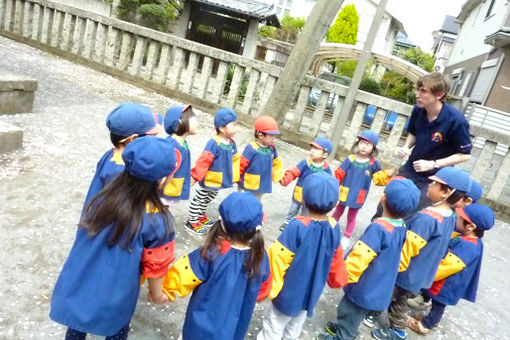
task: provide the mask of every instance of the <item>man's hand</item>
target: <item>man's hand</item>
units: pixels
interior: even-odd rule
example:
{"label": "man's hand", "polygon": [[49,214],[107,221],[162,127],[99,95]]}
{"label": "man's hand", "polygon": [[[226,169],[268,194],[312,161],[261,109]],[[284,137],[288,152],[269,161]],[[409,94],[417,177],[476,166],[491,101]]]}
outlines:
{"label": "man's hand", "polygon": [[402,159],[405,159],[409,157],[411,153],[411,149],[404,145],[400,148],[399,148],[397,152],[397,156]]}
{"label": "man's hand", "polygon": [[423,160],[421,159],[413,162],[413,166],[416,172],[425,172],[434,169],[434,161],[432,160]]}

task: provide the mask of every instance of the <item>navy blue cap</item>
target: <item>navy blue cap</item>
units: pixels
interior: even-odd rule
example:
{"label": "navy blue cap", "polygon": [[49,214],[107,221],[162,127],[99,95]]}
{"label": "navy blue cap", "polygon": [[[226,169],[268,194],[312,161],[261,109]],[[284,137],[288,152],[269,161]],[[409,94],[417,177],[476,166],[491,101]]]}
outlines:
{"label": "navy blue cap", "polygon": [[328,211],[335,207],[339,199],[339,182],[332,176],[323,172],[318,172],[307,177],[304,182],[303,189],[303,201],[307,207],[317,211]]}
{"label": "navy blue cap", "polygon": [[482,188],[481,184],[472,178],[471,179],[471,185],[470,189],[465,194],[473,200],[473,202],[477,202],[482,196],[483,189]]}
{"label": "navy blue cap", "polygon": [[233,192],[228,197],[223,200],[219,207],[219,212],[227,233],[229,231],[235,231],[242,232],[251,230],[261,225],[263,221],[263,211],[261,202],[250,192]]}
{"label": "navy blue cap", "polygon": [[474,203],[461,208],[456,208],[456,212],[461,218],[470,223],[475,225],[477,229],[485,230],[489,230],[494,226],[495,222],[495,218],[493,210],[487,206],[478,203]]}
{"label": "navy blue cap", "polygon": [[216,112],[214,118],[214,126],[217,128],[222,127],[232,122],[237,121],[237,115],[233,110],[226,108],[222,108],[217,111]]}
{"label": "navy blue cap", "polygon": [[322,137],[320,137],[316,139],[309,145],[316,147],[324,152],[328,153],[328,154],[332,152],[333,148],[333,144],[327,139]]}
{"label": "navy blue cap", "polygon": [[177,128],[178,124],[183,112],[191,108],[191,105],[185,105],[187,106],[180,105],[169,108],[166,112],[164,119],[164,128],[166,132],[170,135],[174,133]]}
{"label": "navy blue cap", "polygon": [[375,131],[369,130],[364,130],[359,136],[358,134],[358,138],[363,139],[370,142],[375,146],[377,145],[379,140],[379,136]]}
{"label": "navy blue cap", "polygon": [[149,107],[141,104],[127,102],[119,105],[107,115],[106,124],[111,132],[117,136],[126,137],[130,136],[134,134],[141,135],[155,135],[161,132],[160,117],[152,112]]}
{"label": "navy blue cap", "polygon": [[127,145],[122,154],[122,158],[125,164],[125,169],[133,176],[146,181],[152,182],[156,182],[166,176],[170,175],[174,170],[176,166],[176,159],[175,150],[171,143],[165,139],[158,138],[153,136],[145,136],[136,139]]}
{"label": "navy blue cap", "polygon": [[399,177],[393,177],[386,186],[385,191],[386,203],[389,208],[395,212],[403,216],[412,211],[417,207],[420,197],[421,192],[412,181],[406,178],[398,176]]}
{"label": "navy blue cap", "polygon": [[465,193],[469,192],[471,185],[471,178],[469,174],[465,171],[459,168],[450,166],[439,169],[434,175],[429,177],[429,179],[446,185],[452,188]]}

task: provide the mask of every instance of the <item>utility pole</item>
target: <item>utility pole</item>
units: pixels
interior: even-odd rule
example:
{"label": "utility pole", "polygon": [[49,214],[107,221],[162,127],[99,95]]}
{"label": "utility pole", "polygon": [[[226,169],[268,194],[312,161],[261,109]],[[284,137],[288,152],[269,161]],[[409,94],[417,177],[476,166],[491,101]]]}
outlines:
{"label": "utility pole", "polygon": [[333,20],[342,6],[343,0],[318,0],[315,5],[286,63],[262,112],[272,116],[281,124],[287,112],[288,108],[296,95],[300,84],[306,75],[310,67],[312,61]]}
{"label": "utility pole", "polygon": [[330,153],[330,157],[334,159],[340,141],[350,112],[353,104],[363,76],[367,63],[371,56],[371,51],[385,11],[388,0],[380,0],[380,1],[365,43],[356,67],[350,86],[334,128],[332,137],[333,149],[332,153]]}

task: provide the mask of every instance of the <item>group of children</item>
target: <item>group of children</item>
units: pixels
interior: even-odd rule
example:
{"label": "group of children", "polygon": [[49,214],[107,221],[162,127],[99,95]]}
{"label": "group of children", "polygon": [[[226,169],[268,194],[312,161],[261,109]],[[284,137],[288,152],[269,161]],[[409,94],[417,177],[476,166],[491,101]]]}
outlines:
{"label": "group of children", "polygon": [[[363,318],[370,320],[389,306],[391,330],[375,329],[372,334],[378,339],[406,339],[405,326],[424,334],[440,321],[445,306],[464,298],[474,301],[482,252],[480,236],[495,223],[491,209],[474,203],[476,182],[461,170],[451,167],[440,169],[432,179],[428,194],[434,205],[416,214],[404,223],[402,218],[416,207],[420,193],[411,180],[395,177],[396,169],[383,170],[376,159],[378,134],[368,130],[360,134],[350,156],[333,172],[326,160],[333,149],[332,143],[323,137],[313,141],[307,158],[285,172],[274,144],[279,126],[271,116],[259,116],[255,122],[254,141],[239,155],[235,140],[237,116],[233,109],[221,108],[214,116],[215,136],[210,139],[193,167],[186,138],[198,132],[198,121],[191,105],[171,107],[163,120],[146,106],[134,103],[122,103],[107,116],[107,124],[114,147],[101,158],[85,201],[74,243],[56,284],[51,303],[50,318],[69,327],[65,339],[84,339],[87,333],[103,335],[110,339],[126,339],[142,281],[149,281],[149,302],[163,304],[193,292],[188,306],[182,333],[183,339],[244,339],[256,302],[268,297],[270,301],[258,339],[297,339],[307,316],[311,316],[326,283],[333,288],[344,287],[345,295],[339,304],[337,322],[325,325],[329,333],[320,338],[353,339]],[[290,207],[278,238],[265,251],[262,225],[265,217],[260,200],[262,195],[271,193],[273,182],[286,186],[297,178]],[[169,210],[177,201],[189,199],[192,185],[196,188],[190,201],[185,230],[206,237],[203,245],[169,266],[174,260],[174,220]],[[349,246],[358,210],[363,206],[372,182],[386,187],[381,199],[384,215],[369,225],[344,259],[343,253]],[[420,292],[432,305],[430,314],[422,320],[407,320],[407,299]],[[212,222],[206,214],[207,207],[222,188],[232,188],[236,182],[241,192],[233,192],[220,204],[218,220]],[[337,221],[348,206],[346,231],[342,235]],[[169,136],[164,140],[153,136],[161,131],[161,122]],[[456,215],[451,208],[459,205]]]}

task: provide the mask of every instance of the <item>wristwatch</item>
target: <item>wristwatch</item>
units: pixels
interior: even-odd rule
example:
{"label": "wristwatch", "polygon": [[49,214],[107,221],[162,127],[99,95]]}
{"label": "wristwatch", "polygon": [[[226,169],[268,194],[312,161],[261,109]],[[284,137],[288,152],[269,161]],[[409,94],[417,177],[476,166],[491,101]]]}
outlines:
{"label": "wristwatch", "polygon": [[438,169],[439,167],[439,165],[436,159],[435,161],[434,159],[433,163],[433,167],[434,169]]}

